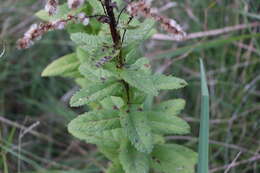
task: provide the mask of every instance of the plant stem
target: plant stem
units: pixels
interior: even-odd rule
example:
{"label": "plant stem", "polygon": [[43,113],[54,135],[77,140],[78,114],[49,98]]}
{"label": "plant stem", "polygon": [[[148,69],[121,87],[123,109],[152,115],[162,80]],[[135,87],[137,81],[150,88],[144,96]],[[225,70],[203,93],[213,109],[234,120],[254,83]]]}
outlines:
{"label": "plant stem", "polygon": [[[121,49],[122,47],[121,36],[117,29],[117,21],[116,21],[114,13],[113,8],[111,5],[111,0],[105,0],[105,3],[104,3],[106,10],[108,17],[109,15],[110,20],[109,24],[110,28],[110,30],[114,45],[116,49],[120,50],[120,52],[118,58],[118,64],[119,68],[123,68],[124,62],[124,58],[123,58]],[[123,84],[125,88],[127,97],[127,104],[131,103],[130,102],[130,88],[129,84],[124,81],[123,80]]]}

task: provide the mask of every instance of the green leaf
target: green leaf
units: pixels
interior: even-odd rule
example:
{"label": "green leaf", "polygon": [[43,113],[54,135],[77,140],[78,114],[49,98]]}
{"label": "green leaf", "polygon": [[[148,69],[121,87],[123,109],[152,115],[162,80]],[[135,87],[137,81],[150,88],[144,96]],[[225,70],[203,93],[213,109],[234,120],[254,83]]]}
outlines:
{"label": "green leaf", "polygon": [[124,107],[124,102],[122,98],[114,96],[111,96],[106,98],[100,102],[103,108],[108,110],[115,109],[120,109],[123,105]]}
{"label": "green leaf", "polygon": [[197,161],[197,154],[191,150],[183,146],[182,146],[175,144],[165,144],[161,145],[156,145],[152,153],[151,152],[152,158],[152,167],[158,171],[165,173],[194,173],[194,168]]}
{"label": "green leaf", "polygon": [[91,86],[91,81],[85,78],[81,77],[80,78],[76,78],[75,81],[81,88],[86,88]]}
{"label": "green leaf", "polygon": [[81,106],[88,103],[100,100],[106,97],[106,96],[113,95],[117,92],[120,92],[121,88],[121,84],[112,82],[108,82],[103,84],[98,84],[94,83],[94,84],[87,88],[84,88],[79,91],[73,95],[70,101],[70,105],[73,107]]}
{"label": "green leaf", "polygon": [[77,47],[76,52],[77,57],[80,62],[81,63],[90,62],[91,61],[90,58],[91,60],[91,55],[86,51],[79,47]]}
{"label": "green leaf", "polygon": [[151,66],[148,58],[142,57],[144,58],[139,58],[135,63],[130,66],[130,69],[133,70],[141,70],[146,73],[149,74],[151,73]]}
{"label": "green leaf", "polygon": [[202,97],[201,106],[200,128],[199,139],[199,155],[198,172],[208,173],[208,164],[209,140],[209,93],[207,83],[206,74],[204,66],[203,61],[204,60],[200,59],[200,63],[201,79],[201,93]]}
{"label": "green leaf", "polygon": [[141,23],[136,20],[134,20],[130,23],[133,25],[137,25],[139,27],[136,29],[132,29],[127,31],[125,37],[125,39],[124,43],[128,44],[133,42],[138,43],[147,39],[150,37],[156,32],[154,28],[155,21],[151,19],[146,19],[145,21]]}
{"label": "green leaf", "polygon": [[120,161],[125,172],[126,173],[148,173],[149,171],[149,159],[147,154],[138,151],[132,146],[128,143],[123,143],[120,149],[119,158]]}
{"label": "green leaf", "polygon": [[87,136],[84,137],[84,141],[85,140],[89,143],[96,144],[96,145],[108,148],[110,147],[111,149],[114,148],[114,149],[119,148],[119,146],[122,140],[126,138],[125,137],[123,133],[121,128],[117,128],[117,129],[110,130],[106,130],[101,132],[96,133],[92,133]]}
{"label": "green leaf", "polygon": [[102,111],[95,111],[86,113],[79,116],[73,120],[69,123],[68,128],[69,132],[79,139],[84,139],[84,137],[89,135],[90,134],[94,133],[98,133],[102,131],[109,130],[122,127],[120,125],[120,118],[117,111],[108,110],[104,111],[100,110]]}
{"label": "green leaf", "polygon": [[155,74],[153,77],[153,82],[156,88],[159,89],[164,90],[177,89],[185,87],[188,84],[182,79],[171,76],[167,76],[160,74]]}
{"label": "green leaf", "polygon": [[185,105],[185,100],[181,99],[175,99],[171,100],[168,100],[155,105],[154,108],[155,111],[160,111],[165,112],[165,113],[170,115],[174,115],[174,116],[179,114],[181,111],[182,110],[184,109]]}
{"label": "green leaf", "polygon": [[113,76],[113,74],[109,71],[102,68],[97,68],[93,66],[88,63],[85,63],[81,65],[79,69],[80,73],[88,79],[94,82],[103,82],[109,78]]}
{"label": "green leaf", "polygon": [[85,50],[90,52],[95,50],[99,47],[103,45],[101,44],[109,43],[108,41],[107,43],[108,37],[100,35],[99,36],[95,35],[91,35],[84,33],[73,33],[72,35],[71,33],[71,38],[76,44],[80,46]]}
{"label": "green leaf", "polygon": [[96,0],[88,0],[89,4],[92,6],[94,13],[92,14],[100,14],[98,15],[104,14],[104,12],[101,4],[100,1]]}
{"label": "green leaf", "polygon": [[148,120],[149,118],[151,128],[153,132],[161,134],[186,134],[190,132],[190,127],[187,122],[176,116],[170,115],[172,114],[167,114],[164,112],[149,112],[148,115]]}
{"label": "green leaf", "polygon": [[121,112],[121,124],[127,136],[130,140],[133,145],[135,146],[138,151],[149,153],[152,151],[153,145],[151,130],[149,124],[147,117],[147,113],[146,112],[136,111],[130,111],[129,113],[125,112]]}
{"label": "green leaf", "polygon": [[44,77],[49,76],[69,76],[67,75],[74,72],[78,72],[79,62],[77,59],[75,52],[70,54],[66,55],[54,61],[45,68],[41,75]]}
{"label": "green leaf", "polygon": [[124,173],[124,171],[121,166],[120,163],[114,163],[110,164],[110,165],[107,171],[105,172],[108,173]]}
{"label": "green leaf", "polygon": [[[99,151],[103,154],[104,154],[105,157],[114,162],[117,162],[119,160],[118,156],[119,158],[120,145],[119,141],[118,143],[115,143],[111,145],[102,144],[101,146],[99,143],[98,147]],[[108,142],[104,142],[102,143],[106,143]]]}
{"label": "green leaf", "polygon": [[154,86],[153,79],[150,74],[144,73],[144,72],[140,70],[136,71],[128,70],[124,70],[121,74],[122,77],[126,82],[147,94],[156,96],[158,93],[157,88]]}

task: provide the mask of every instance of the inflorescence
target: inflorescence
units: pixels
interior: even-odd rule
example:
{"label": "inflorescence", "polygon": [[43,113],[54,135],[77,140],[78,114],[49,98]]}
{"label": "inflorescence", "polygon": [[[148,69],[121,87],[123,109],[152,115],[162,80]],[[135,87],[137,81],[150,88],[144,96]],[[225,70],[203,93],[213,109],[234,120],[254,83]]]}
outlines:
{"label": "inflorescence", "polygon": [[[28,31],[26,31],[23,37],[17,41],[17,47],[20,49],[25,49],[31,47],[35,41],[40,40],[42,35],[49,31],[56,30],[64,29],[67,24],[71,21],[75,22],[79,22],[86,26],[89,24],[89,19],[91,17],[82,12],[74,16],[69,14],[66,19],[63,19],[55,21],[45,23],[35,24],[31,25]],[[127,12],[132,16],[141,16],[147,18],[151,18],[160,23],[161,27],[166,31],[171,34],[173,39],[177,40],[182,40],[186,37],[186,33],[183,30],[180,25],[178,25],[176,21],[168,18],[159,14],[156,10],[152,8],[143,0],[136,2],[132,2],[127,5]],[[48,0],[45,6],[45,10],[50,16],[58,13],[58,0]],[[85,0],[68,0],[68,7],[72,9],[76,9],[80,7],[84,4]],[[99,16],[98,20],[102,23],[102,19],[106,19],[106,16]]]}

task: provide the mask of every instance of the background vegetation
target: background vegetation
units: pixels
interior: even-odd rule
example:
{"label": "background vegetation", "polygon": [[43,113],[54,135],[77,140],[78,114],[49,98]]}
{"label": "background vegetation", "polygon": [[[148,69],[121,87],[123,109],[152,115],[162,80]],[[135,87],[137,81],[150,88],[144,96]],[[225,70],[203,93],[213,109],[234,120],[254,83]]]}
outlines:
{"label": "background vegetation", "polygon": [[[177,20],[185,29],[189,33],[204,32],[194,39],[194,35],[185,41],[179,43],[167,40],[161,35],[157,35],[143,46],[142,51],[152,62],[154,71],[167,74],[174,74],[186,80],[190,85],[178,92],[162,92],[160,96],[156,98],[156,102],[169,98],[178,96],[182,97],[187,101],[187,105],[182,115],[192,126],[192,133],[188,136],[170,136],[167,140],[173,140],[197,150],[197,140],[199,123],[200,101],[199,58],[204,58],[209,84],[211,104],[210,109],[211,113],[210,136],[210,172],[256,173],[260,172],[260,69],[260,14],[260,0],[177,0],[176,1],[164,0],[157,1],[153,0],[153,6],[159,9],[164,14]],[[74,46],[65,32],[51,32],[45,35],[43,40],[28,50],[17,50],[15,46],[16,41],[30,25],[39,20],[32,15],[44,6],[44,1],[26,0],[22,1],[14,0],[3,0],[0,7],[0,41],[4,41],[0,46],[0,52],[5,46],[5,53],[0,59],[0,173],[6,173],[35,171],[40,169],[57,170],[84,170],[80,172],[101,172],[107,165],[106,159],[96,151],[94,146],[79,141],[68,134],[66,127],[68,121],[74,118],[76,114],[84,111],[79,109],[72,109],[68,107],[68,101],[72,92],[78,88],[69,80],[61,78],[41,78],[40,74],[44,67],[53,60],[72,51]],[[207,32],[214,29],[219,29],[210,36],[206,36]],[[232,26],[227,31],[226,26]]]}

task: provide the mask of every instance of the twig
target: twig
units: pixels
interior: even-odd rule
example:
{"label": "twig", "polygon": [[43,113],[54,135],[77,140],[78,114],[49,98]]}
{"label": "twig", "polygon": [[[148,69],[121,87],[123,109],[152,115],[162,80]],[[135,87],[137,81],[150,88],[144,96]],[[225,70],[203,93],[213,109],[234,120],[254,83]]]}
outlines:
{"label": "twig", "polygon": [[24,136],[25,135],[31,131],[32,131],[32,129],[36,127],[41,123],[38,121],[36,122],[27,128],[23,129],[25,130],[21,129],[19,136],[18,143],[18,173],[22,172],[21,171],[21,147],[22,139]]}
{"label": "twig", "polygon": [[191,50],[182,55],[176,58],[172,59],[167,59],[165,63],[160,67],[157,69],[155,73],[159,73],[160,74],[162,73],[168,68],[175,62],[179,60],[181,60],[187,57],[190,53],[191,52],[193,51]]}
{"label": "twig", "polygon": [[[36,131],[32,130],[31,130],[27,132],[35,136],[43,139],[49,142],[51,142],[56,144],[60,146],[65,146],[65,145],[61,143],[56,141],[48,136],[40,133]],[[18,128],[22,130],[26,130],[27,129],[26,127],[15,122],[11,121],[8,119],[7,119],[2,116],[0,116],[0,121],[11,126]]]}
{"label": "twig", "polygon": [[[210,36],[214,36],[222,34],[239,30],[245,29],[247,28],[260,26],[260,22],[253,22],[255,23],[247,24],[241,24],[233,26],[225,27],[220,29],[216,29],[202,32],[198,32],[189,34],[186,36],[185,40],[193,39],[197,38]],[[152,38],[152,39],[159,40],[170,40],[168,41],[174,40],[170,35],[162,34],[154,34]]]}
{"label": "twig", "polygon": [[260,155],[256,155],[252,157],[246,160],[245,160],[238,162],[233,163],[233,165],[229,166],[231,165],[225,165],[221,167],[214,168],[210,170],[210,173],[213,173],[219,171],[224,170],[230,167],[231,168],[233,168],[243,164],[245,164],[259,160],[260,160]]}
{"label": "twig", "polygon": [[241,154],[243,152],[240,151],[236,156],[229,166],[225,171],[224,173],[228,173],[228,172],[235,163],[238,158]]}
{"label": "twig", "polygon": [[168,2],[167,4],[159,8],[158,11],[161,12],[173,7],[176,7],[177,5],[177,3],[175,2]]}
{"label": "twig", "polygon": [[[240,146],[232,144],[228,144],[226,143],[213,140],[209,140],[210,145],[211,144],[220,145],[224,147],[233,149],[238,150],[244,152],[251,153],[249,154],[254,154],[256,153]],[[188,140],[197,141],[199,140],[195,137],[187,136],[169,136],[167,137],[166,138],[166,139],[171,140]]]}
{"label": "twig", "polygon": [[245,49],[249,51],[251,51],[255,53],[260,56],[260,51],[253,47],[249,46],[245,44],[239,43],[234,43],[235,45],[241,48]]}

